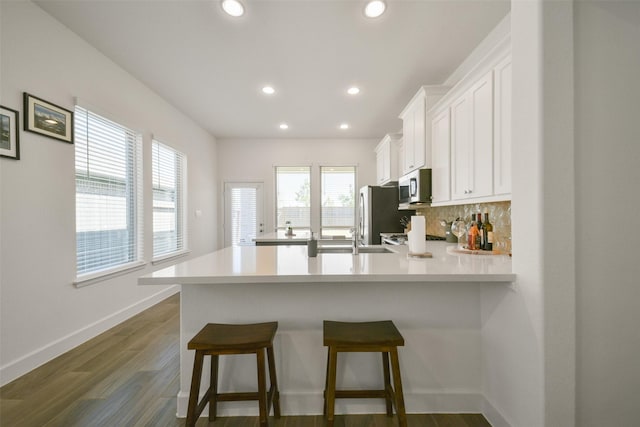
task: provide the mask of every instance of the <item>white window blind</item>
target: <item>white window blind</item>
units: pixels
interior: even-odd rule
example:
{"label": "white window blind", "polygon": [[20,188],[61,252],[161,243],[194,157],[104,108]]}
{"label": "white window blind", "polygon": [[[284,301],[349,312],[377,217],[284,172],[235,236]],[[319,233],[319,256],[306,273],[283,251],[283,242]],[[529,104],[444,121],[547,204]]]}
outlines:
{"label": "white window blind", "polygon": [[76,185],[76,232],[77,276],[108,272],[130,264],[142,261],[142,174],[141,135],[136,132],[78,106],[75,107],[75,163]]}
{"label": "white window blind", "polygon": [[257,204],[258,200],[257,195],[258,190],[254,187],[235,187],[231,189],[231,214],[232,212],[231,224],[232,246],[253,245],[253,240],[257,234]]}
{"label": "white window blind", "polygon": [[153,202],[153,258],[167,256],[185,249],[185,221],[184,182],[186,159],[184,154],[155,140],[152,143],[152,180]]}
{"label": "white window blind", "polygon": [[351,166],[343,166],[339,167],[320,167],[321,185],[321,235],[326,236],[345,235],[350,228],[354,227],[355,221],[355,167]]}
{"label": "white window blind", "polygon": [[276,186],[277,190],[276,205],[276,229],[283,229],[287,227],[289,222],[292,227],[310,229],[311,217],[310,167],[276,167]]}

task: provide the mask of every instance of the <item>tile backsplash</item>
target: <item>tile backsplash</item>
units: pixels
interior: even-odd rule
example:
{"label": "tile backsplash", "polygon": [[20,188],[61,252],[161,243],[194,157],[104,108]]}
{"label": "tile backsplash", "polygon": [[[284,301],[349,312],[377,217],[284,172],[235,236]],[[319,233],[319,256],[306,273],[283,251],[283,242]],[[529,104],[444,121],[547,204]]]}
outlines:
{"label": "tile backsplash", "polygon": [[485,209],[489,214],[489,218],[494,230],[494,237],[496,242],[505,242],[511,238],[511,201],[503,202],[479,203],[452,206],[438,207],[428,207],[420,208],[416,213],[426,217],[426,228],[427,234],[442,236],[446,235],[444,229],[441,225],[439,220],[443,219],[450,222],[459,217],[468,223],[472,214],[482,213],[484,218]]}

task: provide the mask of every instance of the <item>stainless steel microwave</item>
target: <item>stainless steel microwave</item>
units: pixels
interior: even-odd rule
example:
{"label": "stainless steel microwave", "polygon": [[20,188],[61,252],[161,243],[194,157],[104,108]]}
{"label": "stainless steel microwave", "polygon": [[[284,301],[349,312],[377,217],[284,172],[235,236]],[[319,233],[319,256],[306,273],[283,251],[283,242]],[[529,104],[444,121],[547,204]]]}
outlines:
{"label": "stainless steel microwave", "polygon": [[398,182],[399,196],[399,204],[430,204],[432,197],[432,169],[418,169],[407,174],[401,177]]}

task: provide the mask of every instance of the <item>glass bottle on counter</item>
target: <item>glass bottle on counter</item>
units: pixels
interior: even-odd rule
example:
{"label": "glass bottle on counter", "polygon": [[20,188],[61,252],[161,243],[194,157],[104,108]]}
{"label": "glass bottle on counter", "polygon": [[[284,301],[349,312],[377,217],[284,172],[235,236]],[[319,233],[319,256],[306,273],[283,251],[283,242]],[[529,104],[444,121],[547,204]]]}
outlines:
{"label": "glass bottle on counter", "polygon": [[468,236],[467,249],[472,250],[474,250],[476,247],[479,232],[476,221],[475,220],[475,215],[472,214],[471,219],[471,220],[468,232]]}
{"label": "glass bottle on counter", "polygon": [[493,227],[489,220],[489,213],[485,210],[484,217],[485,215],[483,225],[485,232],[484,231],[485,236],[485,240],[483,248],[484,250],[491,251],[493,250]]}
{"label": "glass bottle on counter", "polygon": [[478,228],[478,237],[476,243],[476,247],[473,249],[483,249],[484,247],[484,239],[485,241],[484,229],[482,221],[482,215],[479,211],[476,215],[477,217],[476,224]]}

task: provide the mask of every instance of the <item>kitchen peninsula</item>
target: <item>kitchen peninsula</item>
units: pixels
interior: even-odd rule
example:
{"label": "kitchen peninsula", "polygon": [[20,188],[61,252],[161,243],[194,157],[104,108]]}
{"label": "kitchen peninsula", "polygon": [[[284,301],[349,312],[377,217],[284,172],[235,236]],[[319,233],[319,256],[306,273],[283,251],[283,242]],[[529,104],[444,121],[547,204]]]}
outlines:
{"label": "kitchen peninsula", "polygon": [[[433,411],[480,412],[482,404],[482,315],[481,292],[484,287],[507,287],[515,280],[509,256],[453,254],[449,243],[428,241],[426,249],[433,253],[433,258],[409,258],[406,246],[393,246],[390,253],[321,253],[309,259],[305,245],[229,247],[146,275],[138,279],[141,285],[181,284],[181,364],[178,415],[185,416],[194,353],[187,350],[187,343],[207,322],[230,323],[248,323],[274,320],[280,322],[275,342],[276,361],[283,414],[322,414],[326,351],[322,344],[322,319],[349,321],[393,320],[406,339],[400,353],[406,408],[409,413]],[[378,354],[347,354],[339,375],[346,387],[359,388],[379,387],[382,382]],[[221,359],[221,390],[247,391],[255,388],[255,359]],[[336,413],[384,412],[384,400],[348,400],[336,402]],[[257,414],[256,406],[248,402],[229,402],[219,408],[223,415]]]}

